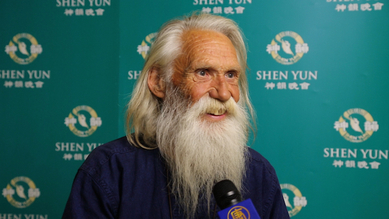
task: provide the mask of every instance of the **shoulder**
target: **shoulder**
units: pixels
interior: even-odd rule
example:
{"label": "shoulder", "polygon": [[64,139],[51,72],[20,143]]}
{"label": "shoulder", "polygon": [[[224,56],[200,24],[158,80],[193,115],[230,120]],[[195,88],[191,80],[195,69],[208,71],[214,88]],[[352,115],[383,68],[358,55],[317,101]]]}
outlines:
{"label": "shoulder", "polygon": [[159,149],[152,150],[148,150],[137,147],[129,143],[126,137],[122,137],[102,145],[96,148],[90,153],[88,157],[79,169],[86,172],[90,175],[93,175],[105,168],[115,168],[109,170],[113,171],[115,169],[119,169],[125,166],[134,166],[135,163],[139,162],[139,158],[146,160],[150,159],[154,159],[155,157],[159,157]]}
{"label": "shoulder", "polygon": [[259,171],[264,173],[262,174],[267,174],[272,176],[276,176],[276,174],[275,170],[268,160],[258,152],[251,148],[248,148],[248,154],[249,152],[248,161],[248,169],[257,172]]}
{"label": "shoulder", "polygon": [[[283,199],[282,193],[277,175],[275,170],[268,160],[259,153],[254,150],[250,148],[249,151],[249,156],[247,168],[247,173],[245,183],[246,189],[246,197],[252,199],[253,203],[258,210],[262,218],[288,218],[287,213]],[[282,215],[280,216],[272,217],[271,215]]]}
{"label": "shoulder", "polygon": [[247,168],[245,183],[250,194],[256,196],[260,196],[267,199],[274,196],[280,186],[278,182],[278,178],[275,170],[268,160],[259,153],[252,149],[249,149],[249,154]]}

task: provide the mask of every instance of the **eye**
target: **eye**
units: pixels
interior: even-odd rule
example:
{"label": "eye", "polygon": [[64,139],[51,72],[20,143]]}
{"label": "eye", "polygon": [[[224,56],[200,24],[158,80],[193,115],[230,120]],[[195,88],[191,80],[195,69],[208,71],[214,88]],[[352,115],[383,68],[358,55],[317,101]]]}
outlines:
{"label": "eye", "polygon": [[234,78],[236,74],[237,73],[231,72],[227,72],[226,75],[228,78]]}
{"label": "eye", "polygon": [[205,69],[201,69],[197,71],[197,74],[201,76],[206,76],[207,74],[206,70]]}

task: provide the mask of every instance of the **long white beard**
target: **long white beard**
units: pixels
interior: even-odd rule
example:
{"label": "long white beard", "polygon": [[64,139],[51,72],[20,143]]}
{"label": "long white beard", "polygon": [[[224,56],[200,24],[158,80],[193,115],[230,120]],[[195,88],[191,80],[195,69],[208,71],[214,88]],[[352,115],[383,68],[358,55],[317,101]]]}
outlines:
{"label": "long white beard", "polygon": [[[162,155],[166,160],[172,176],[168,183],[184,212],[188,218],[193,217],[200,203],[206,203],[206,210],[210,211],[209,206],[212,193],[212,188],[216,182],[226,179],[232,180],[240,191],[245,171],[245,164],[247,149],[246,144],[248,136],[248,117],[246,111],[231,98],[228,102],[223,103],[206,95],[197,102],[192,105],[181,93],[176,90],[173,94],[169,94],[164,101],[162,109],[157,121],[157,132],[156,130],[157,143]],[[224,107],[227,109],[227,115],[224,120],[216,122],[210,122],[201,117],[207,112],[214,112]]]}

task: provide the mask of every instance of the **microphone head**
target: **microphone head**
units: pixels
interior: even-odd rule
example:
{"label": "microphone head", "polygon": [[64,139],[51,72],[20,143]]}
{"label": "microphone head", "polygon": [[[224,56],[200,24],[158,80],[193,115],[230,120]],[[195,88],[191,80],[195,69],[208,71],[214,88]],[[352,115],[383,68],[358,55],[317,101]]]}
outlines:
{"label": "microphone head", "polygon": [[213,193],[217,204],[220,208],[220,209],[224,209],[228,207],[236,204],[242,201],[242,199],[241,195],[232,181],[228,180],[222,180],[214,185],[213,189]]}

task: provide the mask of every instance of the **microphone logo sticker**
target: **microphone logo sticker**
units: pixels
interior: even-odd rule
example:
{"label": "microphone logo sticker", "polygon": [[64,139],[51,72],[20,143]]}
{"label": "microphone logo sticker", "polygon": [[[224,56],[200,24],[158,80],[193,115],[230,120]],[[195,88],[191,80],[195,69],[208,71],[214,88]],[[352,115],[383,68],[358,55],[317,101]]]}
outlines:
{"label": "microphone logo sticker", "polygon": [[294,216],[301,211],[302,207],[304,207],[307,205],[307,201],[306,197],[304,197],[298,188],[293,185],[289,184],[280,184],[283,193],[283,197],[290,217]]}
{"label": "microphone logo sticker", "polygon": [[374,120],[372,116],[366,110],[357,108],[353,108],[346,111],[342,114],[344,115],[339,118],[339,120],[334,123],[334,129],[339,132],[342,137],[351,142],[355,143],[359,143],[365,141],[372,136],[374,132],[378,131],[379,127],[378,122]]}
{"label": "microphone logo sticker", "polygon": [[76,135],[80,137],[87,137],[93,134],[97,129],[99,127],[102,125],[102,121],[100,117],[99,118],[95,110],[90,107],[85,105],[81,105],[73,109],[69,116],[65,118],[65,125]]}
{"label": "microphone logo sticker", "polygon": [[286,65],[290,65],[295,63],[301,59],[305,53],[307,53],[309,50],[308,44],[303,41],[302,37],[298,34],[292,31],[285,31],[276,35],[275,38],[271,42],[271,44],[268,44],[266,50],[275,60],[281,64]]}
{"label": "microphone logo sticker", "polygon": [[25,208],[29,206],[34,202],[36,198],[40,197],[40,192],[39,188],[37,188],[35,184],[30,178],[23,176],[13,178],[9,184],[8,184],[6,188],[3,189],[2,194],[7,200],[10,204],[17,208]]}
{"label": "microphone logo sticker", "polygon": [[228,219],[250,219],[250,214],[247,208],[246,208],[242,206],[236,206],[232,208],[231,208],[228,213]]}
{"label": "microphone logo sticker", "polygon": [[138,45],[137,50],[138,53],[145,59],[148,54],[149,51],[151,46],[154,41],[154,40],[157,35],[157,33],[152,33],[148,35],[147,35],[145,39],[142,41],[141,45]]}
{"label": "microphone logo sticker", "polygon": [[20,33],[16,35],[15,35],[9,43],[5,48],[5,52],[17,63],[21,65],[25,65],[29,64],[34,61],[37,57],[38,55],[42,53],[42,47],[33,36],[27,33]]}

